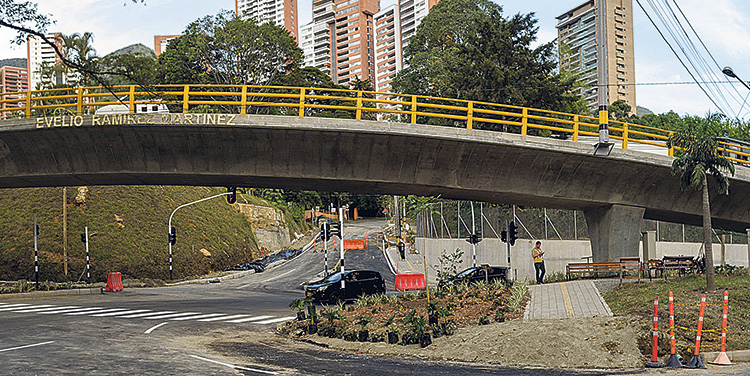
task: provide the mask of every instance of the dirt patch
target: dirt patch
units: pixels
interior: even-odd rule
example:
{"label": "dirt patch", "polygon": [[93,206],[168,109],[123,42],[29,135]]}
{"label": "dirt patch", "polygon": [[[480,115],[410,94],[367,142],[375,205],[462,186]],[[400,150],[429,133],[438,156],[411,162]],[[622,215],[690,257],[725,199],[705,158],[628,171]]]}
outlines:
{"label": "dirt patch", "polygon": [[421,349],[419,345],[400,346],[383,343],[369,343],[351,342],[312,335],[303,338],[341,350],[380,355],[411,356],[433,360],[488,363],[509,366],[527,366],[561,368],[642,368],[643,358],[637,346],[638,329],[643,325],[627,317],[588,318],[545,320],[515,320],[481,326],[459,328],[455,335],[436,338],[430,346]]}

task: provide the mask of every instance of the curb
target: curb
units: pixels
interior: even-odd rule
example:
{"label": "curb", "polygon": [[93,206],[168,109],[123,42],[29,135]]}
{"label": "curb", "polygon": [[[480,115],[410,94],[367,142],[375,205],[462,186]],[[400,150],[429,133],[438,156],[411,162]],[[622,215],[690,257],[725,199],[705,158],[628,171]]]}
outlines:
{"label": "curb", "polygon": [[103,289],[99,287],[95,288],[71,289],[45,291],[39,291],[20,293],[0,294],[0,300],[26,299],[33,298],[39,298],[53,296],[78,295],[86,295],[101,294]]}
{"label": "curb", "polygon": [[[735,362],[741,362],[746,363],[750,362],[750,350],[737,350],[733,351],[725,351],[730,361]],[[700,354],[705,362],[710,362],[714,360],[718,356],[719,352],[708,352]]]}

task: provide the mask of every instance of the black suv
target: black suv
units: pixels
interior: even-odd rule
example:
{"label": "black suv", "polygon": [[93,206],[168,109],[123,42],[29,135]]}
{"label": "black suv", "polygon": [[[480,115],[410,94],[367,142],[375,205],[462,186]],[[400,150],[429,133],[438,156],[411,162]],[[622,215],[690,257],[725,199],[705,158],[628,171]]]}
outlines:
{"label": "black suv", "polygon": [[508,267],[481,265],[483,266],[471,267],[459,273],[454,277],[440,282],[439,285],[441,287],[456,283],[460,283],[466,281],[470,283],[484,281],[492,282],[499,279],[507,281]]}
{"label": "black suv", "polygon": [[334,273],[323,279],[307,286],[306,289],[306,297],[311,298],[313,302],[326,302],[335,304],[341,301],[355,299],[363,295],[386,293],[385,283],[379,271],[365,270],[352,270],[345,272],[345,293],[341,288],[341,272]]}

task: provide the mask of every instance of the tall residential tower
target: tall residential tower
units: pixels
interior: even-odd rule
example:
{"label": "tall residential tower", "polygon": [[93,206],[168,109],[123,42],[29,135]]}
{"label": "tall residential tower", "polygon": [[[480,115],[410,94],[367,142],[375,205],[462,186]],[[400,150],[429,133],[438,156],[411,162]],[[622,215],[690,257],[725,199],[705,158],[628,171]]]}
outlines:
{"label": "tall residential tower", "polygon": [[250,18],[261,24],[266,23],[271,23],[283,27],[290,32],[293,37],[298,40],[298,11],[297,0],[235,0],[236,10],[237,16],[241,18]]}
{"label": "tall residential tower", "polygon": [[596,0],[589,0],[557,17],[560,68],[577,74],[583,85],[581,94],[586,100],[593,112],[598,108],[598,88],[607,85],[609,104],[621,99],[631,106],[631,111],[635,114],[636,106],[632,0],[606,0],[606,54],[608,83],[599,83],[597,71],[597,36],[599,32],[597,25],[598,10]]}

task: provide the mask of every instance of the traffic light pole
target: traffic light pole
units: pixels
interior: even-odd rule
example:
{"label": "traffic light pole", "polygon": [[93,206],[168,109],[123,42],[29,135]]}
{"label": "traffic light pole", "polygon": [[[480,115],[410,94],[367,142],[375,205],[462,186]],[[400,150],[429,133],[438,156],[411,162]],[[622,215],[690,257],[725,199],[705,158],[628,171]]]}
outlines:
{"label": "traffic light pole", "polygon": [[346,299],[345,280],[345,267],[344,256],[345,252],[344,247],[344,209],[339,207],[340,239],[340,260],[341,282],[341,286],[342,292],[344,296],[341,298]]}
{"label": "traffic light pole", "polygon": [[[511,281],[511,273],[512,269],[511,262],[511,247],[510,242],[506,242],[507,255],[508,267],[508,273],[506,277],[507,281]],[[506,231],[509,231],[508,222],[506,219]]]}
{"label": "traffic light pole", "polygon": [[87,283],[91,283],[90,276],[90,267],[89,246],[89,241],[88,228],[86,225],[84,234],[85,238],[86,262],[86,267]]}
{"label": "traffic light pole", "polygon": [[[181,205],[174,209],[170,215],[168,222],[168,234],[171,234],[172,227],[171,222],[174,215],[179,209],[195,204],[222,196],[231,195],[235,192],[230,191],[223,193],[219,194],[205,198]],[[169,262],[169,266],[170,280],[174,279],[173,278],[172,242],[168,240]],[[88,241],[87,243],[87,253],[88,251]]]}
{"label": "traffic light pole", "polygon": [[[472,234],[476,236],[475,219],[473,202],[471,203],[472,221]],[[476,245],[475,241],[471,241],[472,247],[472,252],[473,252],[472,256],[473,260],[473,267],[477,267],[476,258]]]}
{"label": "traffic light pole", "polygon": [[34,253],[35,275],[35,281],[36,289],[38,292],[39,288],[39,280],[38,276],[39,272],[38,259],[38,240],[37,242],[38,232],[37,221],[36,214],[34,214],[34,225],[33,229],[34,235]]}

